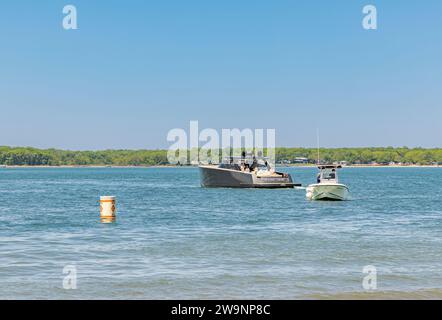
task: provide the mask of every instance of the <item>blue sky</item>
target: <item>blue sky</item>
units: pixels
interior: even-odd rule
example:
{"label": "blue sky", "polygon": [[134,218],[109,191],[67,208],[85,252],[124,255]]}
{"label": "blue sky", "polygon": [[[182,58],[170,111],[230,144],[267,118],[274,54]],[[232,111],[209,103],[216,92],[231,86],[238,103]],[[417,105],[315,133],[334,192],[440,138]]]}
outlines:
{"label": "blue sky", "polygon": [[[277,146],[316,146],[316,128],[320,127],[322,147],[382,146],[441,147],[442,91],[442,2],[438,0],[418,1],[317,1],[204,0],[126,1],[29,1],[17,0],[2,4],[0,12],[0,145],[47,147],[71,149],[142,148],[166,148],[171,144],[166,141],[167,132],[173,128],[188,128],[189,120],[198,120],[201,128],[276,128]],[[361,26],[363,5],[375,4],[378,11],[378,30],[365,31]],[[67,31],[62,28],[62,9],[67,3],[77,6],[79,30]]]}

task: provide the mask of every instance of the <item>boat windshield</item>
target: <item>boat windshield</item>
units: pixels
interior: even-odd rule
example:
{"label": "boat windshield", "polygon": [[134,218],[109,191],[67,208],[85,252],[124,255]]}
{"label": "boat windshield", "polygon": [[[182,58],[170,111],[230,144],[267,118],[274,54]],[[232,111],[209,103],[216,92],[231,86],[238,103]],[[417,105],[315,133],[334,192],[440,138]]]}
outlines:
{"label": "boat windshield", "polygon": [[255,157],[251,156],[249,157],[228,157],[224,159],[223,163],[220,164],[219,168],[227,168],[237,170],[247,170],[251,171],[258,170],[270,170],[270,165],[265,157]]}
{"label": "boat windshield", "polygon": [[337,180],[337,174],[336,169],[326,168],[321,170],[321,181],[326,180],[330,181],[331,180]]}

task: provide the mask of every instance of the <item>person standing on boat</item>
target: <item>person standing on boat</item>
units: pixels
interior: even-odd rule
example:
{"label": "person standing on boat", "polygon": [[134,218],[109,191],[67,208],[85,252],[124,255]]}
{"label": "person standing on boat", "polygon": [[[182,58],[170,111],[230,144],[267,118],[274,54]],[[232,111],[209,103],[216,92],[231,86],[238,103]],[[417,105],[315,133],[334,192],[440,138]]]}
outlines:
{"label": "person standing on boat", "polygon": [[250,170],[251,172],[255,170],[255,169],[258,165],[258,162],[255,156],[253,156],[253,162],[251,166],[250,165]]}

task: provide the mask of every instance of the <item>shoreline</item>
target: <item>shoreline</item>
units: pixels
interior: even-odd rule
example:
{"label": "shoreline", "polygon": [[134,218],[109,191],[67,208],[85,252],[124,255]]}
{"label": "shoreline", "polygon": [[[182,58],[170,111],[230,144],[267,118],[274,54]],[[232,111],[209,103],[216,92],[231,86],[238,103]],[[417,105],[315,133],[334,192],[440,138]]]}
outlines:
{"label": "shoreline", "polygon": [[[59,169],[68,168],[94,168],[98,169],[111,168],[120,169],[127,168],[196,168],[199,166],[190,166],[162,165],[154,165],[150,166],[146,165],[134,166],[103,165],[62,165],[58,166],[44,165],[0,165],[0,169],[39,168],[61,168]],[[344,168],[442,168],[442,165],[374,165],[364,164],[362,165],[349,165],[341,166]],[[275,167],[282,168],[316,168],[316,165],[278,165]]]}

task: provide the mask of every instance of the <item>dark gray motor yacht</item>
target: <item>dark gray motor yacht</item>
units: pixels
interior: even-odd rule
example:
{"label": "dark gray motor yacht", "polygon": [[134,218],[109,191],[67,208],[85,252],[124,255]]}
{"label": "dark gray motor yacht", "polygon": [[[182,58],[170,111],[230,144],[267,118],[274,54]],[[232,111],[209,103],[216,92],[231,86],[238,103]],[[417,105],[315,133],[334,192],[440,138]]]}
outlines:
{"label": "dark gray motor yacht", "polygon": [[301,186],[301,184],[294,183],[289,173],[276,172],[269,164],[266,157],[245,156],[244,154],[240,157],[229,157],[222,163],[218,165],[199,165],[201,186],[206,187],[220,187],[243,188],[292,188],[296,186]]}

